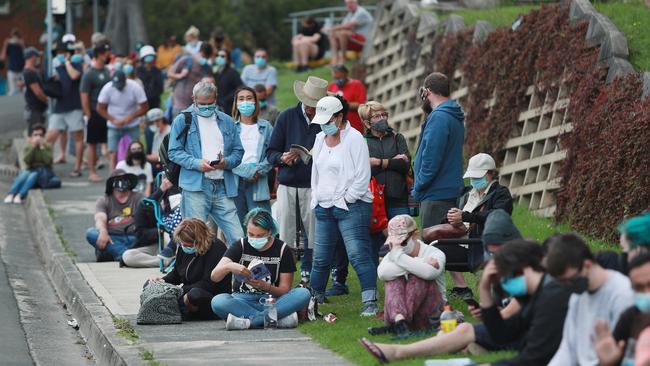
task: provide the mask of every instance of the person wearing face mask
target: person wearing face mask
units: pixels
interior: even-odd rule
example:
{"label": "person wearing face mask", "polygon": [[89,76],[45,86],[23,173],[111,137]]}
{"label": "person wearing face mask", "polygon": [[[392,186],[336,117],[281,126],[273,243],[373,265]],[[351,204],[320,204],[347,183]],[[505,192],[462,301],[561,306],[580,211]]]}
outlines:
{"label": "person wearing face mask", "polygon": [[266,157],[266,153],[271,137],[273,128],[268,121],[259,118],[260,109],[256,94],[252,88],[243,86],[234,93],[235,101],[232,108],[232,114],[244,149],[244,153],[241,164],[232,171],[238,178],[238,195],[235,199],[238,215],[242,224],[246,214],[251,210],[258,207],[271,212],[269,187],[267,180],[267,174],[272,168]]}
{"label": "person wearing face mask", "polygon": [[160,97],[163,92],[163,79],[161,71],[156,65],[156,54],[154,48],[149,45],[145,45],[139,50],[140,64],[136,69],[136,77],[141,80],[147,97],[148,104],[150,108],[159,108],[160,104]]}
{"label": "person wearing face mask", "polygon": [[198,218],[206,222],[210,216],[224,234],[229,246],[244,235],[234,201],[238,194],[236,176],[231,171],[241,163],[244,152],[241,141],[234,122],[231,117],[217,110],[216,99],[216,87],[213,83],[201,81],[194,86],[193,91],[194,103],[174,119],[169,137],[168,157],[181,167],[178,185],[182,189],[183,211],[183,218]]}
{"label": "person wearing face mask", "polygon": [[97,200],[94,214],[95,226],[86,230],[86,241],[94,247],[97,261],[120,261],[123,253],[135,244],[135,235],[134,214],[140,201],[144,196],[138,192],[133,192],[133,188],[137,185],[138,181],[137,177],[122,170],[115,169],[106,182],[105,195]]}
{"label": "person wearing face mask", "polygon": [[176,254],[176,262],[172,270],[163,277],[153,276],[148,280],[154,282],[163,282],[182,286],[182,297],[178,299],[183,320],[210,320],[216,318],[210,307],[210,302],[215,295],[231,293],[231,277],[229,273],[218,281],[212,281],[211,272],[224,257],[227,246],[213,234],[205,223],[197,219],[184,219],[176,228],[174,232],[174,238],[179,244]]}
{"label": "person wearing face mask", "polygon": [[[211,304],[213,312],[226,321],[226,330],[240,330],[264,327],[264,309],[260,299],[270,296],[276,299],[276,306],[279,328],[295,328],[298,324],[297,311],[305,308],[310,300],[310,292],[305,288],[292,288],[296,266],[291,248],[282,241],[276,238],[278,227],[270,212],[257,207],[247,214],[244,221],[248,236],[232,244],[212,272],[211,277],[212,281],[221,281],[225,276],[234,275],[233,294],[221,294],[214,297]],[[248,267],[252,261],[262,261],[271,274],[262,279],[253,279],[248,276],[252,274]]]}
{"label": "person wearing face mask", "polygon": [[258,84],[261,84],[265,86],[267,90],[267,104],[276,105],[275,94],[274,92],[277,87],[277,72],[276,68],[268,64],[269,59],[267,51],[263,49],[257,49],[254,54],[254,64],[248,65],[243,68],[241,75],[241,80],[246,86],[253,87]]}
{"label": "person wearing face mask", "polygon": [[158,108],[153,108],[148,111],[146,115],[149,130],[145,135],[151,134],[151,140],[147,140],[148,149],[147,153],[147,161],[152,164],[152,172],[154,176],[163,170],[162,164],[160,163],[159,152],[163,140],[169,133],[171,129],[168,122],[164,116],[164,112]]}
{"label": "person wearing face mask", "polygon": [[338,240],[343,241],[350,261],[357,274],[361,286],[362,316],[375,316],[378,310],[376,302],[377,291],[376,280],[377,276],[376,263],[372,258],[373,253],[369,230],[373,196],[369,189],[371,174],[368,147],[362,136],[346,119],[348,109],[347,102],[340,96],[326,96],[318,101],[313,123],[321,126],[322,132],[317,135],[312,152],[313,165],[311,179],[312,195],[311,204],[316,220],[316,227],[311,285],[318,302],[324,302],[324,294]]}
{"label": "person wearing face mask", "polygon": [[[471,157],[466,171],[463,178],[469,178],[471,186],[464,188],[463,194],[459,197],[456,207],[450,209],[447,214],[447,222],[453,225],[465,224],[469,238],[481,238],[488,216],[495,210],[501,209],[511,216],[513,208],[513,200],[508,188],[499,184],[495,161],[489,154],[480,153]],[[460,255],[464,260],[469,257],[471,267],[475,268],[483,262],[483,247],[474,245],[470,249],[456,245],[452,246],[446,246],[443,250],[450,256]],[[450,272],[455,285],[451,292],[460,298],[472,298],[473,295],[460,272]]]}
{"label": "person wearing face mask", "polygon": [[217,103],[225,113],[230,114],[230,110],[233,104],[235,91],[243,84],[238,72],[231,65],[230,52],[226,49],[219,49],[217,52],[217,56],[215,59],[213,69],[214,73],[213,75],[216,82],[218,92]]}
{"label": "person wearing face mask", "polygon": [[619,272],[604,269],[596,262],[594,256],[585,242],[578,236],[574,234],[555,235],[548,240],[548,251],[546,257],[546,267],[549,274],[570,288],[575,293],[570,297],[569,307],[564,326],[561,345],[548,365],[554,366],[575,365],[598,365],[598,358],[593,344],[595,333],[594,324],[599,320],[603,320],[610,329],[614,328],[621,314],[634,303],[634,293],[631,287],[630,280]]}
{"label": "person wearing face mask", "polygon": [[193,53],[185,54],[178,58],[171,67],[168,68],[167,73],[168,78],[174,82],[174,86],[172,94],[172,119],[193,103],[192,96],[193,87],[205,76],[209,74],[211,76],[210,68],[207,64],[207,60],[211,60],[213,53],[212,46],[208,43],[203,43],[200,48],[198,53]]}
{"label": "person wearing face mask", "polygon": [[281,111],[275,106],[267,103],[267,91],[263,84],[258,84],[254,87],[260,106],[260,118],[267,120],[273,126],[275,126],[275,123]]}
{"label": "person wearing face mask", "polygon": [[629,264],[629,276],[634,292],[634,305],[630,307],[622,313],[612,333],[610,332],[610,328],[606,322],[599,321],[595,327],[595,346],[599,361],[599,365],[604,366],[611,366],[620,364],[630,340],[638,340],[640,334],[646,327],[650,326],[650,253],[642,253],[631,260]]}
{"label": "person wearing face mask", "polygon": [[406,334],[410,330],[428,330],[431,326],[428,319],[438,312],[444,303],[445,281],[444,277],[445,265],[445,256],[443,252],[432,246],[428,246],[418,239],[418,231],[416,221],[407,214],[401,214],[392,218],[388,225],[388,235],[386,242],[390,249],[389,254],[384,257],[377,269],[379,279],[384,281],[385,294],[384,319],[388,327],[373,328],[371,334],[376,334],[387,331],[397,334]]}
{"label": "person wearing face mask", "polygon": [[133,189],[134,192],[140,192],[147,196],[151,195],[151,189],[153,182],[152,165],[146,160],[146,156],[143,145],[140,141],[134,141],[130,143],[125,160],[120,161],[116,166],[116,169],[121,169],[128,173],[133,174],[138,178],[138,184]]}
{"label": "person wearing face mask", "polygon": [[348,114],[348,120],[353,128],[357,129],[360,133],[364,134],[364,124],[363,124],[358,111],[360,105],[366,102],[367,96],[367,92],[365,86],[360,80],[349,78],[349,72],[346,66],[341,64],[332,66],[332,76],[334,80],[328,85],[328,92],[342,96],[348,103],[350,107],[350,111]]}

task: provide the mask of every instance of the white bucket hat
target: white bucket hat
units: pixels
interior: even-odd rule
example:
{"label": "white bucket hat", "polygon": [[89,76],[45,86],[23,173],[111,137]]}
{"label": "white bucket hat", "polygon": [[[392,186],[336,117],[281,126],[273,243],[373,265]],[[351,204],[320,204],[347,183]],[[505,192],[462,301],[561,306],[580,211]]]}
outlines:
{"label": "white bucket hat", "polygon": [[463,178],[481,178],[486,175],[489,170],[496,170],[496,164],[493,158],[489,154],[483,153],[479,153],[479,154],[472,156],[469,161],[468,166]]}

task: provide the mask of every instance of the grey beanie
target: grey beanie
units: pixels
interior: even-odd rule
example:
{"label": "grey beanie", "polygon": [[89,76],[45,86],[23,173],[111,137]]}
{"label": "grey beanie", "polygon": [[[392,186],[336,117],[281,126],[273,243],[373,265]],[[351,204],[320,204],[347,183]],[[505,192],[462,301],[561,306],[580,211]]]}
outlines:
{"label": "grey beanie", "polygon": [[500,245],[512,240],[522,238],[522,236],[514,224],[510,215],[502,209],[498,209],[491,212],[487,217],[482,235],[482,240],[485,245]]}

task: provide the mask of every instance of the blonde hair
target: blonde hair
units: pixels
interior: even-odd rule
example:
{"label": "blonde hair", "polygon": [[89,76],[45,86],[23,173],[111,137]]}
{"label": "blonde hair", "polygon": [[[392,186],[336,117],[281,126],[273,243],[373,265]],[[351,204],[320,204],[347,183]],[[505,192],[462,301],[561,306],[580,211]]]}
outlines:
{"label": "blonde hair", "polygon": [[372,112],[386,111],[386,108],[380,103],[376,101],[369,101],[364,104],[359,105],[358,109],[358,113],[362,121],[369,121],[371,116]]}
{"label": "blonde hair", "polygon": [[174,237],[175,241],[180,245],[181,242],[188,243],[193,243],[196,248],[199,255],[205,254],[211,247],[214,235],[203,221],[193,218],[182,220],[182,222],[175,228]]}

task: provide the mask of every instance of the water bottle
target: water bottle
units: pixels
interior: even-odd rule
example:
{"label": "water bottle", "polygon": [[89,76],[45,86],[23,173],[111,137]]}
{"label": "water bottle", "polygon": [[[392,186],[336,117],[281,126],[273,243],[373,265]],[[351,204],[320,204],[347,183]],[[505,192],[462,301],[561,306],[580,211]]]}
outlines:
{"label": "water bottle", "polygon": [[451,305],[446,305],[443,312],[440,317],[440,321],[441,329],[443,333],[449,333],[455,330],[457,325],[457,316],[455,312],[451,310]]}
{"label": "water bottle", "polygon": [[268,297],[264,297],[260,299],[260,303],[264,304],[264,329],[276,329],[277,327],[278,319],[277,310],[275,306],[276,302],[275,297],[274,299],[270,293]]}
{"label": "water bottle", "polygon": [[624,355],[620,364],[622,366],[633,366],[634,364],[635,352],[636,343],[635,339],[631,338],[627,341],[625,352]]}

